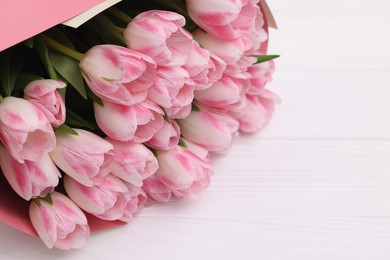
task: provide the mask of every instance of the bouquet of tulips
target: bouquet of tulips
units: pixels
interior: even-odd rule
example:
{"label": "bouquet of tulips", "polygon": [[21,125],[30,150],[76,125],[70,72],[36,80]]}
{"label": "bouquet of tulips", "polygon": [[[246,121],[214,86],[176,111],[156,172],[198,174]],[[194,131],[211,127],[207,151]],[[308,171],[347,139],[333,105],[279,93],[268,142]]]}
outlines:
{"label": "bouquet of tulips", "polygon": [[[126,0],[96,16],[78,29],[58,25],[0,53],[0,83],[1,87],[0,116],[0,164],[3,176],[0,183],[2,195],[0,199],[2,220],[12,224],[12,215],[20,214],[24,220],[12,225],[28,233],[39,236],[47,247],[65,249],[82,247],[93,231],[130,221],[147,205],[169,201],[173,198],[194,198],[209,185],[213,171],[211,153],[224,153],[228,151],[234,138],[239,132],[250,133],[259,131],[270,119],[279,97],[265,88],[274,70],[274,59],[278,55],[266,55],[268,32],[262,5],[256,0],[218,1],[204,0],[161,0],[137,1]],[[3,214],[9,210],[8,221]],[[19,213],[11,212],[16,206]]]}

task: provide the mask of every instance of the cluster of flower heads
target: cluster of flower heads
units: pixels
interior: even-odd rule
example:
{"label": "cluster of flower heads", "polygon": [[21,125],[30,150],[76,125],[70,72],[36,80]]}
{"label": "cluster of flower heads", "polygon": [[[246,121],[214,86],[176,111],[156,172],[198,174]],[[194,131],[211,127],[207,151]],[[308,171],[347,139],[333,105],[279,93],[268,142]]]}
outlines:
{"label": "cluster of flower heads", "polygon": [[[223,153],[228,151],[234,137],[240,131],[248,133],[259,131],[270,119],[278,98],[264,87],[271,79],[274,68],[273,60],[258,63],[261,47],[267,39],[267,33],[263,30],[264,20],[257,0],[228,1],[223,7],[209,4],[207,0],[187,0],[188,13],[201,29],[189,33],[183,27],[186,22],[183,16],[174,12],[153,10],[140,13],[132,19],[123,32],[127,47],[110,44],[94,46],[83,55],[79,64],[83,76],[90,89],[101,101],[93,103],[94,118],[103,134],[97,134],[87,130],[75,128],[73,133],[54,130],[65,122],[66,105],[59,91],[67,85],[59,80],[46,79],[33,81],[24,88],[24,97],[5,97],[0,104],[0,137],[4,146],[0,146],[0,164],[4,175],[16,193],[30,202],[30,219],[39,236],[49,248],[55,247],[60,249],[77,248],[83,246],[91,234],[84,211],[106,221],[119,220],[127,222],[143,209],[146,202],[168,202],[172,197],[189,198],[196,196],[208,186],[213,173],[212,162],[209,152]],[[56,191],[61,179],[65,192]]]}

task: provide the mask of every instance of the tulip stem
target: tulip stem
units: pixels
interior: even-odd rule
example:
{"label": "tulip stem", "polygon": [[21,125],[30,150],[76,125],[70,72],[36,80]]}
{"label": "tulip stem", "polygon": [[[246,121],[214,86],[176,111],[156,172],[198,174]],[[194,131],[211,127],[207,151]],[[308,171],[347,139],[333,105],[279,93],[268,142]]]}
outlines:
{"label": "tulip stem", "polygon": [[114,6],[110,8],[107,11],[118,19],[126,24],[130,23],[132,19],[133,18],[126,13]]}
{"label": "tulip stem", "polygon": [[0,95],[0,102],[4,101],[2,100],[4,99],[2,95]]}
{"label": "tulip stem", "polygon": [[83,54],[72,49],[56,41],[48,36],[44,34],[42,36],[46,44],[56,50],[62,53],[79,61],[81,60],[84,55]]}

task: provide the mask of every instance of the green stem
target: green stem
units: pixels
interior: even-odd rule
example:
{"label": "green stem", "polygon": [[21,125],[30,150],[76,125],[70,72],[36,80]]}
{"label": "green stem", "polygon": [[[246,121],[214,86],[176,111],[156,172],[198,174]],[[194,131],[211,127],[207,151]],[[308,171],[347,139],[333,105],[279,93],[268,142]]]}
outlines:
{"label": "green stem", "polygon": [[2,98],[4,97],[0,95],[0,102],[2,102],[4,98]]}
{"label": "green stem", "polygon": [[79,61],[81,60],[84,55],[83,54],[72,49],[56,41],[48,36],[44,34],[42,36],[47,45],[56,50],[62,53]]}
{"label": "green stem", "polygon": [[127,24],[132,20],[132,17],[131,17],[127,14],[121,10],[114,6],[110,8],[107,11],[117,18],[121,21]]}

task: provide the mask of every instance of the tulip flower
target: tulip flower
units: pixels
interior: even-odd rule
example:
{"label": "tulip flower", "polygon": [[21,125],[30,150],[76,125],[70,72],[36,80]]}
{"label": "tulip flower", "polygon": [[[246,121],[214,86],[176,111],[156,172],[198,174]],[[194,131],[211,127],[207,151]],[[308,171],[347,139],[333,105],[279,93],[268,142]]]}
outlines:
{"label": "tulip flower", "polygon": [[85,214],[66,196],[57,192],[53,192],[45,199],[36,199],[30,203],[29,214],[31,222],[36,231],[43,242],[48,248],[54,248],[64,249],[79,248],[85,245],[90,236],[90,231]]}
{"label": "tulip flower", "polygon": [[155,79],[155,73],[156,65],[152,58],[148,56],[124,47],[112,45],[97,45],[89,50],[83,57],[80,62],[80,67],[84,77],[88,85],[93,92],[104,101],[125,105],[133,105],[143,101],[147,98],[148,89],[153,83]]}
{"label": "tulip flower", "polygon": [[158,163],[156,158],[150,150],[146,148],[143,144],[139,144],[122,142],[107,138],[107,140],[114,146],[112,159],[110,167],[111,169],[111,173],[116,176],[127,182],[131,183],[135,186],[141,187],[144,179],[154,174],[158,168]]}
{"label": "tulip flower", "polygon": [[57,89],[63,89],[66,85],[65,83],[60,81],[47,79],[45,80],[36,80],[31,82],[25,87],[24,92],[24,98],[33,104],[41,110],[45,114],[49,121],[53,126],[57,127],[61,125],[65,122],[65,118],[66,110],[64,101],[61,96]]}
{"label": "tulip flower", "polygon": [[155,201],[165,203],[169,201],[170,201],[172,194],[172,190],[164,184],[154,175],[153,175],[148,178],[144,180],[144,184],[142,188],[145,192],[149,201]]}
{"label": "tulip flower", "polygon": [[198,43],[195,42],[189,54],[188,62],[182,67],[187,70],[191,79],[194,83],[195,89],[199,90],[208,88],[212,83],[209,76],[209,71],[213,71],[215,69],[215,65],[211,59],[210,52],[205,49],[200,47]]}
{"label": "tulip flower", "polygon": [[186,63],[194,42],[190,33],[189,33],[182,28],[185,24],[185,17],[173,12],[152,10],[141,13],[132,19],[125,30],[124,35],[128,43],[128,47],[132,49],[148,55],[154,59],[158,65],[169,66],[181,66]]}
{"label": "tulip flower", "polygon": [[157,131],[162,127],[164,119],[163,118],[163,113],[162,109],[152,102],[148,100],[142,102],[132,106],[128,106],[120,105],[108,102],[103,102],[103,106],[96,103],[94,105],[95,118],[99,126],[106,135],[112,139],[120,141],[128,141],[136,143],[142,143],[150,140]]}
{"label": "tulip flower", "polygon": [[[210,177],[213,173],[211,158],[210,157],[207,150],[194,144],[192,144],[186,148],[177,145],[174,149],[167,151],[157,151],[157,157],[159,164],[159,168],[155,174],[156,178],[167,187],[171,190],[174,195],[181,197],[191,198],[196,196],[208,186],[210,181]],[[165,193],[160,191],[158,183],[154,182],[155,186],[148,185],[146,186],[150,194],[154,187],[154,194],[158,194]]]}
{"label": "tulip flower", "polygon": [[186,4],[189,15],[196,23],[211,35],[224,39],[236,39],[245,37],[251,40],[257,50],[260,46],[261,42],[265,41],[267,34],[262,28],[264,24],[264,19],[259,6],[259,0],[244,0],[224,1],[202,0],[186,0]]}
{"label": "tulip flower", "polygon": [[170,122],[164,121],[162,128],[154,134],[154,136],[148,141],[145,144],[155,149],[164,150],[170,150],[174,148],[178,143],[180,138],[180,129],[178,125],[174,120],[170,120]]}
{"label": "tulip flower", "polygon": [[261,63],[249,67],[247,71],[251,75],[250,82],[250,86],[247,92],[247,94],[253,95],[260,94],[262,93],[264,88],[266,84],[272,81],[272,75],[275,69],[275,64],[273,60]]}
{"label": "tulip flower", "polygon": [[122,216],[120,219],[121,221],[128,222],[130,221],[138,214],[143,210],[147,201],[147,196],[144,190],[129,183],[125,183],[129,191],[127,195],[128,201]]}
{"label": "tulip flower", "polygon": [[0,103],[0,138],[5,147],[13,158],[20,163],[22,163],[26,160],[35,161],[41,159],[43,155],[55,149],[56,141],[53,129],[43,112],[31,103],[21,98],[11,97],[11,96],[3,99]]}
{"label": "tulip flower", "polygon": [[202,90],[195,91],[195,99],[200,102],[207,105],[218,108],[230,108],[239,107],[244,96],[246,91],[245,81],[224,75],[220,80],[215,83],[209,88]]}
{"label": "tulip flower", "polygon": [[179,104],[175,104],[170,108],[165,109],[166,114],[169,118],[174,119],[183,119],[187,117],[190,113],[192,108],[192,104],[185,105],[183,106]]}
{"label": "tulip flower", "polygon": [[9,184],[17,194],[27,201],[36,197],[45,197],[48,193],[52,192],[59,182],[60,173],[50,158],[48,154],[44,154],[38,161],[31,161],[25,160],[25,163],[20,163],[11,157],[4,147],[0,146],[0,163],[2,171]]}
{"label": "tulip flower", "polygon": [[208,110],[203,106],[200,111],[192,111],[187,118],[178,120],[182,136],[188,140],[196,144],[201,146],[210,151],[220,153],[226,152],[230,148],[233,136],[235,135],[239,127],[239,123],[229,115]]}
{"label": "tulip flower", "polygon": [[215,55],[222,59],[228,65],[233,65],[237,63],[241,59],[244,54],[253,49],[252,43],[249,39],[245,38],[231,39],[222,39],[206,33],[199,30],[194,32],[194,36],[201,45]]}
{"label": "tulip flower", "polygon": [[101,184],[91,187],[87,187],[79,183],[70,177],[65,175],[64,180],[64,184],[66,191],[72,200],[81,208],[87,212],[99,218],[106,220],[120,220],[127,221],[131,219],[133,214],[137,213],[138,201],[142,210],[144,201],[141,197],[139,201],[137,196],[145,197],[144,192],[139,188],[131,185],[131,191],[129,190],[130,184],[127,184],[112,174],[106,176]]}
{"label": "tulip flower", "polygon": [[188,91],[187,95],[191,98],[191,103],[193,96],[193,90],[187,90],[185,83],[190,77],[187,71],[181,67],[167,66],[158,66],[156,72],[156,79],[153,85],[149,88],[148,95],[148,99],[152,101],[158,105],[165,108],[169,108],[173,106],[174,99],[179,95],[179,92]]}
{"label": "tulip flower", "polygon": [[87,186],[92,186],[96,183],[101,182],[103,177],[107,175],[110,171],[109,166],[112,154],[113,145],[106,140],[88,131],[80,129],[75,129],[78,135],[74,135],[62,132],[56,132],[57,144],[55,150],[50,153],[50,156],[57,166],[68,175]]}

